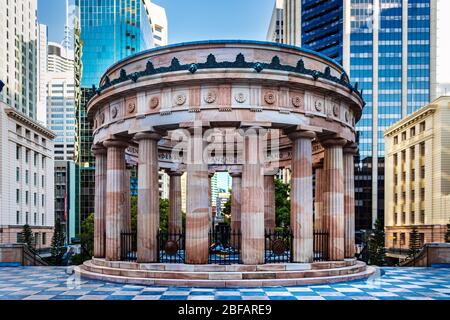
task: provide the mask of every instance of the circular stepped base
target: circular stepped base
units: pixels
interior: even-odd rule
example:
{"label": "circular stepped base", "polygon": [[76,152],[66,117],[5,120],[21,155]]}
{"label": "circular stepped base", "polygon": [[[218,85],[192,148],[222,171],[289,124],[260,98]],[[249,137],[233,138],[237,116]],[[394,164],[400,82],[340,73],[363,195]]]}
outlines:
{"label": "circular stepped base", "polygon": [[307,264],[278,264],[256,265],[196,265],[174,264],[144,264],[120,262],[111,262],[100,259],[93,259],[75,268],[75,272],[79,275],[86,278],[118,283],[159,286],[218,287],[255,287],[278,286],[290,286],[320,284],[343,282],[367,278],[375,272],[375,268],[366,266],[365,263],[352,259],[336,262],[322,262]]}

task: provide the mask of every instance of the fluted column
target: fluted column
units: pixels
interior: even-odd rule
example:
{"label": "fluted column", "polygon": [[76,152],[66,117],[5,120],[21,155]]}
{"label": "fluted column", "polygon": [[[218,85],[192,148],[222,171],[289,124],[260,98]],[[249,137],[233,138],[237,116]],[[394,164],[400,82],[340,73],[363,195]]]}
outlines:
{"label": "fluted column", "polygon": [[313,261],[313,194],[312,190],[313,186],[312,179],[312,141],[315,137],[315,133],[307,131],[299,131],[288,135],[292,141],[292,166],[291,189],[291,227],[293,234],[293,262],[308,263]]}
{"label": "fluted column", "polygon": [[169,202],[169,210],[168,225],[169,233],[178,233],[182,232],[182,213],[181,190],[181,176],[184,174],[181,172],[169,172],[170,179]]}
{"label": "fluted column", "polygon": [[242,173],[231,173],[232,179],[232,183],[231,206],[231,229],[237,231],[241,230],[241,195],[242,189]]}
{"label": "fluted column", "polygon": [[265,251],[264,239],[264,172],[262,155],[263,151],[262,145],[259,140],[261,128],[250,128],[245,131],[244,136],[243,156],[244,160],[242,174],[241,220],[242,242],[241,254],[243,263],[249,265],[264,264],[264,249]]}
{"label": "fluted column", "polygon": [[187,194],[186,231],[186,264],[207,264],[209,251],[209,208],[210,206],[208,194],[209,183],[208,168],[207,162],[203,158],[204,145],[203,134],[203,130],[196,128],[191,131],[191,136],[188,143],[187,184],[186,190]]}
{"label": "fluted column", "polygon": [[273,232],[276,226],[275,213],[275,182],[274,175],[270,174],[264,176],[264,203],[265,229]]}
{"label": "fluted column", "polygon": [[115,140],[109,140],[103,143],[107,150],[107,174],[106,197],[106,221],[105,225],[106,231],[106,253],[105,258],[109,261],[116,261],[120,260],[121,245],[120,240],[120,236],[123,226],[123,218],[125,207],[125,196],[126,192],[124,188],[125,154],[125,150],[128,144],[123,141]]}
{"label": "fluted column", "polygon": [[95,203],[94,226],[94,257],[99,258],[105,258],[105,241],[106,235],[105,231],[106,199],[106,186],[107,180],[106,176],[107,172],[107,156],[106,149],[100,146],[96,146],[92,149],[95,156]]}
{"label": "fluted column", "polygon": [[314,211],[314,230],[321,231],[325,229],[324,215],[323,210],[323,195],[324,189],[323,191],[324,180],[323,167],[323,163],[319,163],[315,168],[315,188]]}
{"label": "fluted column", "polygon": [[138,188],[138,203],[137,226],[137,258],[139,263],[150,263],[158,261],[157,242],[157,235],[159,228],[160,213],[159,212],[159,181],[158,142],[160,139],[160,134],[153,133],[140,133],[135,136],[135,140],[139,142]]}
{"label": "fluted column", "polygon": [[348,144],[344,149],[344,210],[344,226],[345,224],[344,233],[345,258],[355,258],[355,200],[354,177],[354,158],[357,153],[357,148],[356,144]]}
{"label": "fluted column", "polygon": [[329,234],[329,256],[330,260],[335,261],[343,260],[345,256],[344,253],[344,189],[343,166],[343,147],[347,142],[343,139],[336,138],[323,141],[321,143],[325,150],[324,167],[325,182],[324,187],[324,204],[325,226]]}

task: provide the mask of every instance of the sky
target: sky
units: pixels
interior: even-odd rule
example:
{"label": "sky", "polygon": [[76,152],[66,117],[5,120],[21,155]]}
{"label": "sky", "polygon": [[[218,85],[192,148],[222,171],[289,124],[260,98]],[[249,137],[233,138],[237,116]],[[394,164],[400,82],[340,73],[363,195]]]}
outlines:
{"label": "sky", "polygon": [[[199,40],[222,39],[265,40],[274,5],[274,0],[153,0],[152,2],[165,8],[169,22],[169,43],[175,43]],[[38,0],[38,22],[48,25],[49,41],[60,43],[64,36],[65,12],[65,0]],[[75,1],[70,0],[71,4]]]}

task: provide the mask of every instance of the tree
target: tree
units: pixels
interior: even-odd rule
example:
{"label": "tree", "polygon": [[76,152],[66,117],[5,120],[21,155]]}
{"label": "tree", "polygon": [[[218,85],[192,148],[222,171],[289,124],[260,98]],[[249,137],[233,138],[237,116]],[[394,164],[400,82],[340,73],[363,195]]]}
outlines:
{"label": "tree", "polygon": [[94,214],[91,214],[82,222],[81,227],[80,239],[81,243],[81,253],[83,261],[91,259],[93,255],[94,243]]}
{"label": "tree", "polygon": [[167,199],[160,199],[159,210],[160,208],[160,229],[163,231],[168,231],[168,224],[169,204],[169,200]]}
{"label": "tree", "polygon": [[223,214],[225,215],[229,215],[227,216],[231,215],[231,196],[224,205]]}
{"label": "tree", "polygon": [[447,231],[445,235],[445,241],[446,243],[450,243],[450,224],[447,224]]}
{"label": "tree", "polygon": [[290,185],[283,183],[280,179],[275,179],[275,204],[276,226],[280,227],[290,226],[290,201],[289,197],[290,189]]}
{"label": "tree", "polygon": [[385,238],[384,227],[378,218],[375,223],[375,228],[372,233],[369,239],[369,264],[373,265],[382,266],[386,264],[386,259]]}
{"label": "tree", "polygon": [[136,196],[132,196],[131,199],[130,205],[131,223],[131,230],[132,232],[136,232],[137,230],[137,202],[138,197]]}
{"label": "tree", "polygon": [[413,226],[412,230],[410,234],[409,248],[408,255],[409,258],[413,258],[420,250],[421,246],[420,241],[420,237],[419,235],[417,226]]}
{"label": "tree", "polygon": [[28,245],[29,248],[33,250],[35,249],[35,241],[33,233],[31,227],[27,224],[26,223],[23,227],[22,236],[22,242]]}
{"label": "tree", "polygon": [[60,221],[58,218],[55,223],[54,235],[53,236],[51,244],[51,256],[50,260],[52,264],[52,265],[59,266],[63,264],[63,258],[65,251],[65,234]]}

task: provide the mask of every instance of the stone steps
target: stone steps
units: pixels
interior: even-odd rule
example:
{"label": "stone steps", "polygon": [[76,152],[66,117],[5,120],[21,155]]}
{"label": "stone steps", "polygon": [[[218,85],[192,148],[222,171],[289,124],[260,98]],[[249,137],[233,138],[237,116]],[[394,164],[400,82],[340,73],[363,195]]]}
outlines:
{"label": "stone steps", "polygon": [[208,279],[196,279],[154,278],[138,277],[142,274],[135,274],[135,276],[124,276],[93,272],[84,265],[75,268],[75,272],[79,275],[86,278],[116,283],[120,283],[155,286],[178,286],[201,287],[214,287],[218,288],[233,287],[255,287],[278,286],[294,286],[303,285],[322,284],[357,280],[366,278],[372,275],[376,270],[372,267],[356,268],[355,273],[341,275],[315,276],[309,273],[309,277],[293,278],[255,279],[214,279],[215,275]]}
{"label": "stone steps", "polygon": [[363,263],[353,259],[342,262],[331,262],[307,264],[276,264],[255,266],[235,265],[226,266],[212,265],[202,265],[146,264],[128,263],[126,269],[122,262],[109,262],[102,260],[87,261],[83,265],[76,268],[77,273],[88,278],[121,283],[130,283],[147,285],[176,286],[202,286],[211,287],[248,286],[252,287],[267,286],[303,285],[308,284],[348,281],[367,277],[374,272],[373,268],[368,267]]}

